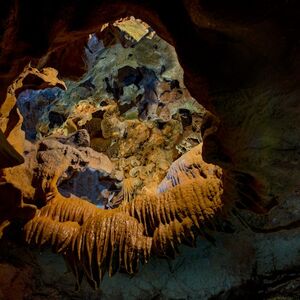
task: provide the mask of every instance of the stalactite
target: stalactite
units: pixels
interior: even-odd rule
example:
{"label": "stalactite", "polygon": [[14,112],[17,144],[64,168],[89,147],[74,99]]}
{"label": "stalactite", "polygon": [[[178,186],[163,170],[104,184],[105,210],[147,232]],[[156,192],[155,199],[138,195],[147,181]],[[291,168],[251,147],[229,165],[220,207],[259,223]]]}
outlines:
{"label": "stalactite", "polygon": [[[53,246],[54,252],[63,253],[80,284],[83,272],[91,286],[95,288],[99,286],[106,271],[111,276],[119,270],[124,270],[133,275],[138,269],[139,262],[145,263],[149,260],[150,254],[172,257],[178,252],[178,246],[182,243],[193,246],[197,235],[201,234],[206,226],[213,227],[216,218],[221,214],[223,209],[222,192],[222,180],[212,174],[208,176],[201,176],[202,172],[194,172],[194,178],[188,178],[165,191],[157,194],[138,195],[131,201],[125,201],[117,208],[110,210],[103,210],[84,200],[75,197],[65,198],[57,191],[56,185],[57,177],[50,185],[51,192],[48,203],[38,211],[37,216],[27,223],[24,228],[27,242],[31,244],[43,245],[48,244]],[[195,167],[200,166],[194,161]]]}

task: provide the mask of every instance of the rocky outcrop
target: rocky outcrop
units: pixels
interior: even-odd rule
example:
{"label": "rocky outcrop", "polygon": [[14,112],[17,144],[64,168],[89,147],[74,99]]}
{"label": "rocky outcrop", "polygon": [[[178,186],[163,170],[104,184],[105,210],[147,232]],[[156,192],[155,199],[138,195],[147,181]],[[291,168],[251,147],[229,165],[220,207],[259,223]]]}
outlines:
{"label": "rocky outcrop", "polygon": [[13,167],[24,162],[24,158],[15,150],[15,148],[9,144],[4,135],[2,131],[0,129],[0,138],[1,148],[0,146],[1,157],[0,164],[1,168]]}
{"label": "rocky outcrop", "polygon": [[[51,245],[56,252],[64,255],[77,279],[77,283],[80,284],[84,273],[90,285],[95,288],[99,287],[106,271],[112,276],[118,271],[125,271],[130,274],[136,273],[140,262],[144,263],[149,261],[151,254],[174,258],[180,244],[194,245],[196,236],[200,234],[208,238],[206,228],[212,226],[219,227],[221,214],[223,210],[222,191],[222,180],[215,175],[215,166],[206,164],[201,160],[201,156],[194,157],[195,168],[191,171],[193,176],[157,195],[149,194],[135,196],[132,201],[125,201],[117,208],[110,210],[103,210],[82,199],[73,197],[65,198],[58,192],[57,185],[60,173],[53,175],[51,180],[45,173],[45,177],[50,193],[46,195],[47,202],[37,213],[35,217],[25,225],[26,241],[31,244],[44,245]],[[50,173],[44,166],[42,171]],[[182,171],[177,170],[179,178]],[[58,157],[54,156],[55,160],[59,161]]]}
{"label": "rocky outcrop", "polygon": [[[110,176],[113,170],[113,165],[107,156],[97,152],[88,147],[89,141],[85,140],[88,136],[84,129],[68,137],[61,137],[45,139],[35,144],[25,142],[25,163],[18,166],[1,170],[1,179],[0,190],[1,194],[0,209],[0,233],[2,237],[3,229],[12,224],[25,224],[28,220],[34,216],[37,207],[43,204],[46,200],[44,196],[49,189],[49,180],[58,174],[61,183],[67,181],[74,175],[87,169],[93,169],[95,174],[102,174],[96,178],[101,181],[107,178],[114,180]],[[105,204],[106,199],[102,199]]]}
{"label": "rocky outcrop", "polygon": [[[57,86],[64,89],[66,88],[64,82],[58,79],[57,76],[58,72],[52,68],[46,68],[40,71],[27,65],[19,76],[8,87],[6,96],[0,104],[0,128],[7,140],[19,153],[23,154],[25,140],[24,133],[21,129],[23,119],[17,107],[17,97],[23,90],[32,89],[44,89],[48,87],[53,87]],[[2,147],[6,147],[4,143]]]}

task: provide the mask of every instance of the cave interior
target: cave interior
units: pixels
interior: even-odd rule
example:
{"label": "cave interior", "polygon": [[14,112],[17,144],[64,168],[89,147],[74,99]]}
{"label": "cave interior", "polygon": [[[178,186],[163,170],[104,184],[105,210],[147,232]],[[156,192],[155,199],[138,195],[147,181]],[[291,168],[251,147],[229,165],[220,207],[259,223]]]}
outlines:
{"label": "cave interior", "polygon": [[296,0],[258,1],[247,2],[210,0],[175,1],[171,4],[157,1],[81,1],[24,2],[17,0],[1,4],[0,46],[0,299],[275,299],[300,299],[300,205],[300,170],[299,47],[300,10]]}

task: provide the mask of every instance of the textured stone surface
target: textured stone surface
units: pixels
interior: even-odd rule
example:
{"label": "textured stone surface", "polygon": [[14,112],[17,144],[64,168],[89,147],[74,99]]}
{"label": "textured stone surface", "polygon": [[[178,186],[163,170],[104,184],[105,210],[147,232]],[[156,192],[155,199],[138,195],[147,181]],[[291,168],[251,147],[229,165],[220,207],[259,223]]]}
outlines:
{"label": "textured stone surface", "polygon": [[[20,1],[2,3],[0,13],[6,21],[1,23],[0,94],[3,102],[8,87],[29,61],[37,62],[41,58],[40,65],[55,63],[64,76],[80,76],[85,69],[79,48],[86,43],[87,33],[96,32],[101,24],[128,15],[135,15],[150,24],[158,34],[174,45],[185,72],[185,81],[192,95],[215,115],[217,119],[209,118],[203,127],[205,159],[221,165],[227,178],[225,188],[230,199],[236,199],[254,211],[266,211],[277,202],[281,203],[264,216],[250,215],[243,216],[256,233],[241,229],[241,233],[215,237],[218,243],[225,243],[226,248],[207,246],[209,253],[190,250],[184,251],[187,270],[170,272],[165,261],[153,262],[153,273],[147,271],[151,266],[146,266],[143,272],[133,279],[127,279],[120,275],[118,281],[108,281],[103,288],[105,295],[114,294],[115,299],[121,299],[123,293],[125,299],[152,298],[183,298],[206,299],[213,295],[221,299],[229,299],[235,296],[246,298],[271,298],[279,295],[297,299],[299,293],[297,289],[299,274],[299,225],[298,218],[299,182],[298,133],[299,65],[299,4],[297,0],[259,1],[244,2],[238,1],[195,0],[191,1],[174,1],[171,7],[168,2],[156,1],[143,1],[144,5],[135,1],[121,1],[117,3],[109,1],[92,2],[87,7],[85,1],[79,1],[70,6],[63,2],[34,3],[30,1],[25,4]],[[75,298],[74,293],[65,294],[68,284],[48,279],[48,283],[59,286],[52,294],[45,288],[46,293],[58,297]],[[95,297],[90,291],[78,295],[79,299]],[[152,279],[144,284],[142,275]],[[214,259],[206,261],[207,255]],[[46,265],[51,267],[51,263],[41,262]],[[56,271],[62,266],[58,262]],[[171,281],[163,281],[166,276]]]}
{"label": "textured stone surface", "polygon": [[[77,67],[73,74],[83,74],[84,64],[77,45],[84,45],[89,33],[99,31],[99,27],[106,22],[133,15],[148,23],[160,36],[175,45],[179,59],[185,71],[185,81],[193,96],[215,114],[219,120],[219,129],[204,142],[206,159],[221,164],[223,168],[227,169],[237,188],[242,184],[236,177],[236,173],[242,173],[251,178],[252,199],[261,201],[267,208],[274,199],[283,200],[282,186],[288,186],[285,194],[291,194],[297,182],[298,175],[297,139],[292,138],[298,134],[295,124],[298,118],[297,101],[299,94],[297,83],[299,76],[299,57],[297,49],[298,7],[297,1],[287,1],[280,0],[274,5],[268,1],[255,1],[244,5],[232,0],[225,5],[219,1],[177,1],[172,6],[172,14],[168,13],[170,7],[157,1],[144,1],[138,5],[133,1],[91,3],[87,8],[83,0],[70,7],[64,3],[48,3],[41,14],[41,4],[28,3],[28,6],[17,2],[5,5],[1,11],[6,22],[3,22],[1,43],[3,49],[0,60],[3,72],[1,72],[2,83],[1,92],[4,96],[7,87],[30,59],[36,62],[42,57],[40,66],[53,62],[46,53],[57,53],[54,61],[59,62],[59,69],[63,76],[72,74],[67,65],[69,52],[76,56]],[[292,176],[283,176],[291,167],[294,171]],[[55,30],[55,36],[49,33]],[[267,157],[261,162],[261,156]],[[257,138],[253,140],[254,131]],[[54,8],[57,13],[52,13]]]}
{"label": "textured stone surface", "polygon": [[22,163],[24,162],[24,158],[9,144],[4,135],[2,131],[0,129],[0,138],[1,148],[0,146],[1,157],[0,164],[1,168],[11,167]]}
{"label": "textured stone surface", "polygon": [[[18,98],[18,104],[26,120],[23,124],[27,136],[37,139],[52,135],[72,135],[67,139],[76,138],[83,127],[89,135],[91,148],[108,156],[115,163],[115,172],[120,181],[105,186],[114,196],[111,202],[116,203],[125,198],[131,199],[133,195],[150,191],[155,192],[157,185],[165,175],[168,168],[174,159],[202,141],[200,129],[205,109],[193,99],[183,83],[183,71],[179,64],[173,47],[163,40],[148,26],[146,35],[144,24],[133,18],[117,21],[118,31],[112,24],[108,25],[99,36],[92,34],[85,49],[88,70],[79,81],[66,81],[67,91],[60,91],[56,88],[39,91],[26,91]],[[71,193],[86,197],[87,191],[80,182],[82,177],[87,176],[85,182],[97,183],[100,174],[88,170],[71,179],[72,182],[65,182],[63,194],[67,195],[67,185]],[[145,34],[135,41],[120,29],[127,30],[128,23],[131,31],[140,28]],[[89,195],[96,201],[100,186]],[[36,108],[36,114],[30,114],[30,110]],[[125,42],[133,43],[130,48]],[[99,39],[105,37],[105,43]],[[80,192],[80,185],[85,191]],[[112,34],[109,40],[108,31]],[[60,141],[65,144],[61,136]],[[38,107],[40,101],[42,106]]]}
{"label": "textured stone surface", "polygon": [[[25,265],[36,263],[40,269],[35,272],[35,280],[39,280],[39,285],[29,289],[33,300],[37,293],[56,295],[57,299],[98,299],[100,295],[102,299],[169,299],[211,299],[231,299],[235,296],[239,299],[270,299],[274,296],[281,296],[285,299],[297,299],[299,291],[298,282],[293,280],[299,276],[299,247],[298,230],[280,231],[268,234],[254,233],[244,228],[239,228],[235,234],[217,234],[215,238],[217,244],[213,245],[204,240],[198,240],[196,249],[180,247],[181,254],[175,260],[153,259],[146,265],[142,267],[141,271],[133,277],[118,273],[113,279],[105,277],[99,291],[94,292],[84,284],[79,292],[74,291],[74,279],[68,271],[61,257],[47,251],[30,253],[30,261]],[[11,259],[17,259],[20,255],[24,255],[24,249],[19,248],[17,252],[13,252]],[[1,285],[2,288],[5,292],[5,287]],[[24,257],[28,257],[28,252]]]}
{"label": "textured stone surface", "polygon": [[21,129],[23,118],[17,108],[17,100],[18,96],[23,90],[32,89],[44,89],[57,86],[63,89],[66,89],[65,83],[57,78],[58,72],[52,68],[45,68],[39,71],[38,69],[31,67],[29,63],[8,87],[6,96],[0,104],[0,128],[8,142],[20,153],[23,153],[25,138],[24,133]]}
{"label": "textured stone surface", "polygon": [[61,91],[61,89],[57,88],[50,88],[43,90],[26,90],[20,94],[18,98],[17,105],[20,111],[20,112],[24,119],[22,124],[22,128],[25,132],[25,137],[27,140],[34,141],[36,138],[37,131],[36,130],[36,126],[38,123],[40,118],[49,105],[53,102]]}
{"label": "textured stone surface", "polygon": [[[58,136],[44,139],[34,144],[26,141],[24,152],[25,163],[13,168],[6,168],[1,171],[0,223],[6,220],[17,220],[22,214],[22,207],[24,207],[24,215],[33,216],[35,208],[30,206],[27,208],[23,202],[38,205],[44,201],[44,193],[48,190],[47,182],[59,173],[60,183],[66,181],[77,174],[89,170],[93,170],[92,174],[96,175],[95,179],[102,180],[114,180],[118,182],[113,176],[111,177],[114,168],[113,164],[106,155],[99,153],[88,147],[89,141],[89,136],[85,130],[81,130],[68,136]],[[74,193],[81,192],[73,188]],[[69,195],[72,189],[66,193]],[[21,220],[26,219],[24,216]],[[88,185],[84,188],[88,189]]]}

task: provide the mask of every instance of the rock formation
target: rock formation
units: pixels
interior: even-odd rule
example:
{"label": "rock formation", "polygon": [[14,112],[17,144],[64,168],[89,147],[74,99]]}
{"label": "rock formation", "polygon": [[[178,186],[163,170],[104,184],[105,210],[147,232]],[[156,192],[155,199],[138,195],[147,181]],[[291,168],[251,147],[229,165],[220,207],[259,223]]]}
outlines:
{"label": "rock formation", "polygon": [[[131,274],[136,273],[140,260],[147,263],[151,253],[171,257],[178,251],[178,247],[182,242],[191,245],[195,244],[195,237],[200,233],[205,234],[206,226],[214,226],[216,215],[220,217],[223,205],[221,198],[222,192],[222,185],[221,180],[217,178],[213,171],[214,166],[206,165],[198,155],[199,159],[195,161],[198,171],[192,178],[157,195],[141,195],[128,202],[123,202],[121,206],[112,210],[106,210],[100,209],[88,202],[77,198],[64,198],[57,189],[58,174],[54,175],[52,180],[47,183],[49,190],[47,197],[47,203],[37,212],[36,216],[25,225],[26,239],[28,243],[34,243],[41,246],[45,244],[52,245],[55,251],[63,254],[71,265],[78,281],[81,281],[83,272],[93,287],[98,287],[107,269],[111,277],[117,271],[122,269]],[[206,175],[201,178],[201,173]]]}
{"label": "rock formation", "polygon": [[[189,137],[195,138],[197,145],[201,140],[200,125],[205,111],[190,95],[184,86],[182,70],[177,62],[174,48],[161,39],[148,27],[151,37],[146,33],[138,37],[133,33],[134,26],[146,26],[132,17],[113,24],[121,31],[110,41],[106,37],[107,48],[98,40],[93,41],[93,47],[102,51],[86,55],[89,70],[79,82],[73,81],[64,82],[57,80],[53,69],[45,69],[41,72],[31,67],[27,67],[13,85],[11,107],[18,112],[17,105],[24,116],[23,128],[27,138],[24,145],[25,163],[19,167],[4,169],[2,175],[4,187],[9,188],[13,186],[25,202],[14,206],[22,212],[31,207],[31,215],[22,220],[27,243],[40,246],[50,245],[56,253],[62,253],[77,279],[78,287],[84,274],[91,287],[98,288],[106,271],[112,276],[118,270],[133,274],[137,272],[139,261],[146,262],[154,255],[174,257],[181,242],[194,246],[197,235],[209,236],[206,232],[206,227],[211,228],[220,222],[217,218],[223,210],[221,173],[218,167],[206,164],[201,157],[202,144],[192,148],[188,141]],[[163,191],[157,191],[158,184],[162,180],[173,160],[186,151],[178,160],[180,166],[184,163],[187,169],[171,167],[172,176],[180,179],[172,186],[165,187]],[[6,221],[4,207],[2,228],[7,227],[13,219],[20,219],[18,212],[14,212]],[[38,81],[30,81],[29,87],[27,77],[37,75]],[[113,29],[110,24],[101,35]],[[20,185],[20,173],[25,177]],[[3,113],[3,121],[9,118]]]}
{"label": "rock formation", "polygon": [[[149,264],[131,282],[119,274],[114,279],[122,288],[122,292],[110,288],[115,283],[102,282],[102,299],[175,298],[207,299],[213,296],[218,299],[237,298],[271,298],[277,296],[296,297],[299,293],[299,142],[298,109],[299,87],[299,6],[296,0],[238,2],[233,0],[224,2],[199,0],[167,2],[156,1],[97,1],[69,3],[64,1],[41,3],[17,1],[0,4],[1,23],[0,28],[0,155],[1,178],[0,187],[0,230],[2,235],[1,268],[14,276],[7,276],[3,282],[0,298],[15,299],[24,293],[35,300],[34,291],[40,291],[37,277],[26,260],[31,255],[28,249],[16,246],[22,239],[20,233],[25,224],[28,242],[53,245],[56,252],[63,252],[78,280],[83,272],[92,286],[98,285],[104,271],[108,269],[111,275],[117,270],[136,271],[137,255],[146,260],[149,254],[173,255],[178,243],[196,232],[212,241],[211,235],[204,231],[217,227],[213,237],[218,247],[213,248],[201,240],[199,252],[183,251],[185,256],[175,259],[174,268],[153,258],[160,271],[159,277]],[[193,197],[198,189],[212,189],[211,180],[218,183],[222,198],[215,207],[222,207],[228,212],[226,221],[213,209],[207,214],[201,214],[210,203],[207,193],[202,203],[201,196]],[[119,250],[125,245],[132,247],[129,261],[123,251],[118,258],[90,251],[100,240],[99,233],[106,234]],[[108,209],[101,209],[83,199],[82,176],[94,183],[99,179],[103,187],[99,198],[93,196],[99,191],[91,191],[89,196],[94,203]],[[104,55],[115,62],[115,69],[103,60],[107,75],[102,78],[94,67]],[[77,205],[94,213],[79,220],[73,218]],[[14,257],[24,257],[24,266],[13,265],[6,250],[8,244]],[[157,203],[159,208],[153,222],[148,223],[149,203]],[[170,49],[174,46],[172,59],[162,66],[160,52]],[[172,198],[178,215],[164,214]],[[7,281],[17,278],[18,288],[14,297]],[[28,285],[18,268],[32,278],[29,291],[23,286]],[[182,68],[172,69],[173,58],[177,55]],[[134,240],[124,239],[121,234],[135,231]],[[124,48],[126,56],[117,61],[115,53]],[[214,164],[208,171],[197,167],[205,162]],[[199,110],[190,94],[209,111]],[[54,293],[58,299],[66,286],[61,286]],[[139,147],[145,150],[145,157],[136,157]],[[135,18],[141,19],[139,30],[134,30]],[[159,43],[149,52],[145,51],[153,41]],[[93,96],[94,90],[101,90],[98,101]],[[34,105],[27,100],[32,94],[37,100]],[[49,265],[39,263],[39,268],[34,267],[35,272]],[[203,138],[203,151],[196,146]],[[55,285],[51,279],[46,293]],[[156,149],[147,148],[155,140]],[[205,222],[213,216],[213,225]],[[192,198],[191,207],[184,200]],[[223,227],[232,234],[221,233]],[[88,297],[86,291],[79,298]],[[78,209],[79,216],[86,214]],[[75,207],[69,205],[71,198]]]}

